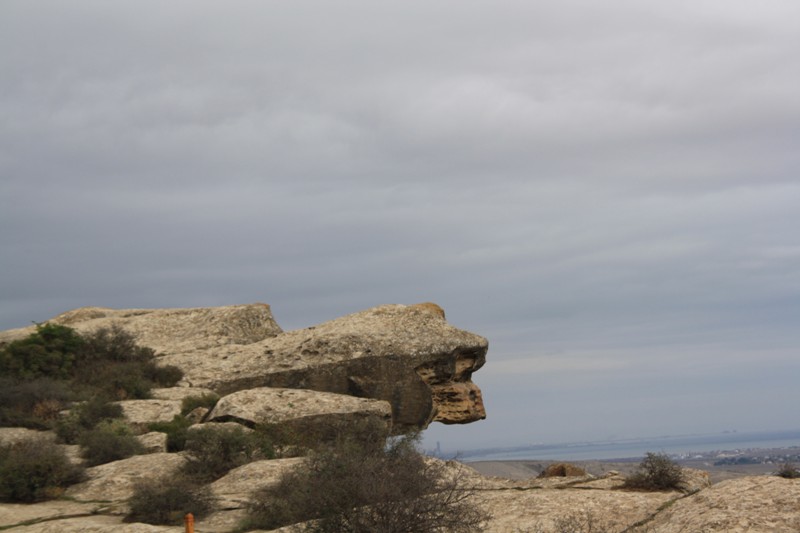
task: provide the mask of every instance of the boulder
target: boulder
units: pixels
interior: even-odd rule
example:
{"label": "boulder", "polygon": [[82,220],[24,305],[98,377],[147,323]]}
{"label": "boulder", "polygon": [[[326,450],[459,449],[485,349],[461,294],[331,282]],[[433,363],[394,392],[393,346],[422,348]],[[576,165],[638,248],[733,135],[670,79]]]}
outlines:
{"label": "boulder", "polygon": [[138,455],[121,460],[93,467],[87,469],[87,481],[69,487],[66,492],[66,496],[77,501],[93,501],[124,502],[132,495],[134,486],[137,481],[148,479],[155,479],[175,473],[185,460],[181,455],[170,453],[154,453],[145,455]]}
{"label": "boulder", "polygon": [[586,476],[587,472],[582,468],[569,463],[557,463],[547,466],[538,477],[545,477],[543,478],[554,477],[579,477]]}
{"label": "boulder", "polygon": [[224,422],[233,421],[251,427],[260,424],[273,424],[315,435],[323,436],[327,431],[350,427],[356,428],[361,421],[371,420],[386,428],[387,434],[391,428],[391,406],[385,401],[307,390],[267,388],[262,387],[233,393],[220,399],[208,417],[209,422]]}
{"label": "boulder", "polygon": [[117,402],[122,408],[124,417],[129,424],[134,428],[140,430],[146,430],[149,423],[157,422],[168,422],[172,420],[174,416],[181,414],[181,402],[176,400],[168,400],[147,399],[143,400],[128,400]]}
{"label": "boulder", "polygon": [[163,363],[177,365],[185,371],[187,383],[210,388],[221,394],[263,386],[314,390],[389,401],[392,406],[394,427],[399,431],[425,427],[434,420],[446,423],[466,423],[486,417],[479,389],[471,381],[472,374],[484,364],[488,343],[484,338],[450,326],[437,305],[386,305],[353,314],[306,329],[288,332],[249,345],[226,345],[201,358],[195,353],[170,352],[163,359]]}
{"label": "boulder", "polygon": [[168,437],[166,433],[158,432],[150,432],[143,434],[136,437],[139,442],[143,445],[147,453],[163,453],[167,452],[167,441]]}

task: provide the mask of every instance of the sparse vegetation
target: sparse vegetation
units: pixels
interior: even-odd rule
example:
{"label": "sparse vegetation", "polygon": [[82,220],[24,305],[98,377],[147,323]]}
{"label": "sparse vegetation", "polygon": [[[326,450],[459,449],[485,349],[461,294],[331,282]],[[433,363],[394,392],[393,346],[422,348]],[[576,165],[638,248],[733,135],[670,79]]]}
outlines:
{"label": "sparse vegetation", "polygon": [[148,425],[149,431],[155,431],[162,432],[167,434],[167,452],[176,452],[184,450],[188,434],[188,429],[193,423],[183,415],[175,415],[171,421],[167,422],[155,422]]}
{"label": "sparse vegetation", "polygon": [[126,522],[141,522],[159,525],[179,525],[183,523],[183,519],[186,514],[191,512],[196,518],[201,518],[206,515],[212,510],[213,500],[208,493],[207,487],[197,485],[191,480],[179,476],[167,479],[145,480],[141,481],[135,485],[133,494],[129,501],[130,512],[126,517]]}
{"label": "sparse vegetation", "polygon": [[126,458],[138,454],[144,453],[144,446],[136,439],[131,430],[125,423],[119,420],[111,420],[102,422],[92,429],[84,432],[80,437],[81,453],[86,462],[87,466],[94,466]]}
{"label": "sparse vegetation", "polygon": [[81,480],[83,473],[82,469],[71,464],[61,448],[49,441],[42,438],[31,438],[8,445],[0,446],[0,500],[29,503],[59,497],[66,487]]}
{"label": "sparse vegetation", "polygon": [[786,462],[781,467],[777,473],[778,476],[788,479],[795,479],[800,478],[800,472],[794,463]]}
{"label": "sparse vegetation", "polygon": [[[137,345],[133,336],[119,327],[104,329],[82,336],[69,327],[49,323],[37,325],[36,331],[27,337],[10,343],[0,350],[0,426],[20,426],[35,429],[50,429],[59,424],[59,413],[74,402],[87,401],[103,402],[133,398],[148,398],[153,386],[173,386],[183,375],[178,367],[156,366],[154,350]],[[66,442],[75,442],[80,432],[73,424],[73,428],[63,427],[59,430]],[[87,425],[83,419],[78,425],[89,430],[95,423]]]}
{"label": "sparse vegetation", "polygon": [[230,427],[224,426],[219,428],[209,427],[201,428],[188,432],[185,447],[187,461],[182,471],[194,480],[202,482],[212,481],[221,477],[234,468],[259,459],[271,459],[275,457],[274,445],[260,433],[248,430],[242,427]]}
{"label": "sparse vegetation", "polygon": [[214,393],[202,394],[204,395],[186,397],[182,401],[181,410],[181,414],[185,416],[187,415],[199,407],[205,408],[210,410],[213,409],[219,399],[218,395]]}
{"label": "sparse vegetation", "polygon": [[123,413],[120,405],[112,403],[100,396],[96,396],[88,401],[75,406],[66,417],[62,418],[56,422],[55,427],[56,433],[61,441],[68,444],[74,444],[78,443],[83,433],[95,427],[101,422],[121,418]]}
{"label": "sparse vegetation", "polygon": [[[406,533],[450,532],[461,533],[479,531],[486,515],[468,501],[473,493],[465,480],[465,470],[456,466],[450,467],[440,462],[427,459],[418,452],[414,435],[393,440],[386,447],[382,437],[367,440],[355,439],[350,435],[343,435],[329,447],[313,452],[304,466],[283,476],[278,485],[259,490],[251,497],[244,529],[273,529],[284,525],[308,521],[304,529],[317,533],[351,532]],[[372,435],[380,435],[380,431],[374,431]]]}
{"label": "sparse vegetation", "polygon": [[655,454],[657,453],[648,452],[634,473],[627,477],[624,484],[625,488],[644,490],[681,490],[685,482],[685,477],[680,466],[676,463],[665,453]]}

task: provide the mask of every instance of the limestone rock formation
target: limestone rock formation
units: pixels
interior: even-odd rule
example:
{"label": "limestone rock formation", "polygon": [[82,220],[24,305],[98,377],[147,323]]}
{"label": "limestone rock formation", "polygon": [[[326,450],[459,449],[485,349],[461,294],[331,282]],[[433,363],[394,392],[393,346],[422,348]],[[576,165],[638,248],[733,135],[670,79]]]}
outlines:
{"label": "limestone rock formation", "polygon": [[[139,344],[155,349],[162,363],[179,366],[185,373],[184,386],[214,391],[222,395],[257,387],[274,387],[313,390],[388,401],[392,407],[395,431],[426,427],[432,420],[447,423],[465,423],[486,418],[480,391],[471,380],[472,374],[484,364],[488,343],[483,337],[458,329],[448,324],[440,307],[429,303],[413,305],[383,305],[301,330],[282,332],[266,304],[193,309],[115,310],[104,308],[83,308],[58,315],[51,322],[67,325],[82,333],[116,325],[133,334]],[[0,333],[0,344],[31,334],[33,326]]]}
{"label": "limestone rock formation", "polygon": [[291,425],[300,430],[308,430],[315,426],[321,428],[354,423],[360,420],[371,419],[387,428],[387,433],[391,427],[391,407],[388,402],[337,394],[305,390],[269,388],[262,387],[240,391],[221,398],[207,418],[210,422],[234,421],[252,427],[258,424],[276,424]]}

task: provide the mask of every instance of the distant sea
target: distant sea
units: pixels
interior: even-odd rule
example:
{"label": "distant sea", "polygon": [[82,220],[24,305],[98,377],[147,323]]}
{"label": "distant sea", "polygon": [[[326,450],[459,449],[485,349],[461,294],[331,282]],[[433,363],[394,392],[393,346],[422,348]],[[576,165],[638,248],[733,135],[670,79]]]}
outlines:
{"label": "distant sea", "polygon": [[[671,455],[690,455],[691,453],[753,449],[785,448],[800,447],[800,430],[786,430],[762,432],[730,432],[715,434],[668,436],[634,439],[533,445],[513,447],[462,451],[457,453],[459,460],[466,462],[492,460],[603,460],[633,458],[643,457],[647,452],[667,453]],[[444,457],[448,453],[439,453]]]}

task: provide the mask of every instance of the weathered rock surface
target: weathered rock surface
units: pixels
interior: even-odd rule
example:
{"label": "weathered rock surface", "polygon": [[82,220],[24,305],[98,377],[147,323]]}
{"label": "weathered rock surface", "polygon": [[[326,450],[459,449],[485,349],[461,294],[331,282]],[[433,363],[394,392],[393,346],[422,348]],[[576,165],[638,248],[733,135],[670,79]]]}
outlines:
{"label": "weathered rock surface", "polygon": [[[472,374],[484,364],[488,343],[483,337],[455,328],[446,322],[443,310],[434,304],[384,305],[301,330],[282,333],[266,304],[195,309],[115,310],[103,308],[81,308],[55,317],[52,321],[86,332],[116,325],[135,335],[140,344],[157,350],[161,363],[177,365],[185,372],[184,385],[209,389],[221,394],[263,386],[321,391],[389,401],[392,407],[394,427],[399,431],[425,427],[434,420],[446,423],[465,423],[485,418],[480,390],[471,381]],[[0,333],[0,343],[22,337],[35,330],[31,327]]]}
{"label": "weathered rock surface", "polygon": [[217,508],[223,510],[243,508],[250,496],[254,491],[277,483],[283,474],[295,468],[304,462],[304,458],[287,458],[268,460],[256,461],[234,469],[224,476],[210,485],[209,489],[218,501]]}
{"label": "weathered rock surface", "polygon": [[[98,307],[84,307],[63,313],[47,321],[71,327],[80,332],[87,332],[118,325],[136,336],[138,342],[159,352],[200,350],[228,344],[247,344],[280,334],[282,330],[273,317],[269,306],[261,303],[205,308],[155,309],[132,309],[122,310]],[[0,344],[24,337],[35,331],[35,326],[0,332]]]}
{"label": "weathered rock surface", "polygon": [[9,427],[2,427],[0,430],[0,445],[7,445],[30,439],[44,439],[51,442],[55,442],[56,438],[55,433],[39,431],[25,428]]}
{"label": "weathered rock surface", "polygon": [[340,424],[346,424],[361,420],[370,419],[391,429],[391,405],[385,401],[307,390],[268,388],[254,388],[233,393],[220,399],[207,418],[211,422],[235,421],[251,427],[257,424],[284,424],[293,425],[299,429],[312,426],[331,427]]}
{"label": "weathered rock surface", "polygon": [[101,515],[95,516],[76,517],[53,521],[47,521],[25,526],[14,527],[6,531],[17,533],[135,533],[175,533],[184,532],[184,527],[157,526],[139,523],[133,523],[129,524],[123,523],[121,517]]}
{"label": "weathered rock surface", "polygon": [[176,400],[143,399],[145,400],[128,400],[116,402],[122,407],[124,419],[134,428],[141,430],[146,430],[148,424],[155,422],[168,422],[172,420],[174,416],[181,413],[181,402]]}
{"label": "weathered rock surface", "polygon": [[168,388],[156,388],[151,390],[152,399],[167,400],[173,400],[181,402],[185,399],[191,397],[201,397],[205,395],[210,395],[215,393],[211,390],[197,387],[172,387]]}
{"label": "weathered rock surface", "polygon": [[87,469],[88,480],[68,488],[65,495],[77,501],[93,501],[124,502],[132,495],[135,482],[145,479],[156,479],[174,474],[185,461],[181,455],[170,453],[153,453],[155,454],[139,455],[117,461],[93,467]]}
{"label": "weathered rock surface", "polygon": [[102,504],[92,503],[83,503],[65,500],[56,500],[34,504],[6,504],[0,505],[0,528],[5,528],[13,525],[39,521],[52,520],[79,515],[88,515],[96,512],[102,508]]}
{"label": "weathered rock surface", "polygon": [[753,476],[724,481],[679,501],[658,515],[648,526],[653,533],[704,532],[709,533],[797,533],[800,529],[800,481],[768,476]]}
{"label": "weathered rock surface", "polygon": [[165,453],[167,450],[167,441],[168,437],[166,433],[156,432],[150,432],[143,434],[136,437],[139,442],[144,446],[146,453]]}

